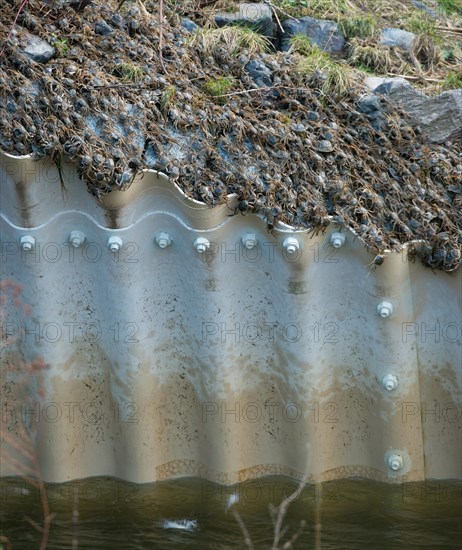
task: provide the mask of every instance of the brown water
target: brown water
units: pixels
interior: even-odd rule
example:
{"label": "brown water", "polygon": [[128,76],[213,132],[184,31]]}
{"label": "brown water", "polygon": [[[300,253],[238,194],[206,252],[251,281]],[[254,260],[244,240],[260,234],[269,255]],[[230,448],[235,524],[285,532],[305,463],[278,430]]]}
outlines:
{"label": "brown water", "polygon": [[[240,528],[234,516],[225,508],[230,494],[238,494],[240,501],[231,508],[238,512],[247,527],[255,549],[271,549],[273,532],[269,511],[270,503],[277,505],[298,487],[295,482],[279,477],[269,477],[231,487],[224,487],[199,479],[186,479],[143,485],[137,485],[106,478],[94,478],[63,484],[54,484],[47,487],[48,500],[54,513],[48,549],[70,549],[78,543],[78,549],[177,549],[183,547],[193,549],[245,549],[246,545]],[[462,482],[430,481],[412,484],[392,485],[362,480],[351,480],[306,486],[300,497],[291,505],[283,523],[287,531],[282,541],[288,540],[299,528],[302,520],[306,520],[306,527],[293,547],[297,549],[420,549],[462,549]],[[16,478],[0,480],[1,490],[0,534],[11,539],[13,550],[38,549],[40,537],[31,525],[23,518],[27,515],[40,524],[41,518],[40,494],[26,482]],[[78,503],[78,520],[72,520],[73,502]],[[194,521],[188,525],[191,530],[179,529],[182,520]]]}

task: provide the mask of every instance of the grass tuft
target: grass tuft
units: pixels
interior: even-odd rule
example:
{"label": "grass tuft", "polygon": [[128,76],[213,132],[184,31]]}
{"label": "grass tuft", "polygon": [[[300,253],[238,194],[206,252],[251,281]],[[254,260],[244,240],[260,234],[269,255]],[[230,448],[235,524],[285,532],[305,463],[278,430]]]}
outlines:
{"label": "grass tuft", "polygon": [[346,65],[333,61],[328,54],[315,45],[311,45],[311,49],[301,56],[296,68],[299,79],[304,80],[309,79],[313,82],[317,81],[321,82],[320,89],[324,95],[339,98],[344,96],[353,84],[353,80],[351,71]]}
{"label": "grass tuft", "polygon": [[114,67],[114,74],[118,77],[125,82],[138,82],[142,79],[144,72],[142,68],[138,66],[131,63],[123,63]]}
{"label": "grass tuft", "polygon": [[447,90],[458,89],[462,88],[462,70],[458,70],[460,71],[455,71],[448,74],[444,81],[442,85],[443,90]]}
{"label": "grass tuft", "polygon": [[348,49],[347,58],[349,63],[358,68],[380,74],[386,74],[392,69],[393,62],[388,48],[372,45],[358,38],[351,39]]}
{"label": "grass tuft", "polygon": [[221,47],[226,47],[234,57],[238,56],[243,50],[247,50],[250,55],[254,55],[268,51],[271,46],[270,40],[264,36],[247,27],[239,26],[228,26],[215,29],[199,29],[190,37],[189,42],[191,46],[202,46],[205,53],[212,54],[216,53]]}
{"label": "grass tuft", "polygon": [[367,16],[363,17],[348,17],[350,18],[343,17],[338,20],[339,31],[348,39],[355,38],[370,38],[376,36],[379,28],[378,22],[376,18],[372,16]]}
{"label": "grass tuft", "polygon": [[461,0],[437,0],[440,7],[441,8],[449,14],[454,14],[462,16],[462,5],[460,1]]}
{"label": "grass tuft", "polygon": [[234,89],[236,84],[236,81],[233,77],[225,76],[217,78],[208,80],[203,84],[202,88],[205,94],[211,98],[219,101],[217,102],[222,104],[225,103],[225,97],[221,97],[229,93]]}

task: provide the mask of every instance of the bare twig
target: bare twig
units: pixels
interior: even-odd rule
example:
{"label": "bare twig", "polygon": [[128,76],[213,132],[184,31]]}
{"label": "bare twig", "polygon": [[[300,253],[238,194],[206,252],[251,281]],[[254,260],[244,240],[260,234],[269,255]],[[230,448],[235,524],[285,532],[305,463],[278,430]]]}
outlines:
{"label": "bare twig", "polygon": [[243,533],[245,542],[249,550],[253,550],[253,544],[250,537],[248,530],[239,514],[236,510],[232,510],[233,515],[235,518],[241,529],[242,533]]}
{"label": "bare twig", "polygon": [[78,487],[75,487],[73,497],[73,504],[72,517],[73,531],[72,550],[78,550],[78,520],[79,516],[78,503]]}
{"label": "bare twig", "polygon": [[291,503],[299,497],[306,485],[307,481],[305,475],[298,487],[294,492],[281,502],[279,506],[274,510],[277,512],[277,516],[274,528],[274,538],[273,543],[272,550],[278,550],[279,546],[279,542],[283,535],[281,532],[282,522],[287,512],[287,510]]}
{"label": "bare twig", "polygon": [[408,80],[415,81],[424,81],[431,82],[440,83],[444,82],[444,80],[438,79],[434,79],[421,76],[413,76],[405,75],[401,74],[387,73],[388,76],[395,77],[400,77]]}
{"label": "bare twig", "polygon": [[273,9],[277,10],[283,14],[285,16],[294,20],[298,22],[298,19],[297,19],[289,14],[279,7],[275,5],[269,0],[263,0],[263,3],[269,6]]}
{"label": "bare twig", "polygon": [[17,12],[14,20],[10,28],[8,35],[2,48],[0,52],[0,56],[2,55],[5,49],[7,43],[11,35],[20,14],[28,2],[30,0],[22,0],[22,1],[19,8]]}

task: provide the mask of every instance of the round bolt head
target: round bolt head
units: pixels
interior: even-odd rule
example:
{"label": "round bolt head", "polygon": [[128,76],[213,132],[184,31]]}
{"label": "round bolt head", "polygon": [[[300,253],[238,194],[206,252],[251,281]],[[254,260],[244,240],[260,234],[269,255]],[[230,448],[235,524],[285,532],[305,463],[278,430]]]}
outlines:
{"label": "round bolt head", "polygon": [[255,248],[257,245],[257,240],[256,235],[252,233],[244,234],[241,240],[244,247],[249,250]]}
{"label": "round bolt head", "polygon": [[392,391],[397,388],[398,384],[398,379],[395,375],[391,374],[386,374],[382,379],[382,383],[384,388],[388,391]]}
{"label": "round bolt head", "polygon": [[393,312],[393,306],[390,302],[386,301],[381,301],[377,306],[377,310],[381,318],[387,318],[391,316]]}
{"label": "round bolt head", "polygon": [[34,237],[29,235],[26,235],[20,238],[20,245],[23,250],[26,251],[31,251],[35,246],[35,242],[36,242]]}
{"label": "round bolt head", "polygon": [[85,235],[80,231],[76,230],[72,231],[69,238],[69,242],[76,248],[80,246],[84,243],[85,239]]}
{"label": "round bolt head", "polygon": [[156,235],[155,240],[157,245],[162,249],[168,247],[171,243],[172,242],[171,238],[169,234],[164,232],[161,232]]}
{"label": "round bolt head", "polygon": [[346,238],[344,234],[339,232],[333,232],[330,238],[330,242],[334,248],[340,248],[344,243]]}
{"label": "round bolt head", "polygon": [[108,239],[108,243],[107,244],[110,251],[115,253],[119,251],[122,246],[123,242],[121,238],[117,236],[113,236]]}
{"label": "round bolt head", "polygon": [[389,456],[388,460],[388,464],[390,468],[394,471],[397,471],[403,468],[403,460],[401,455],[395,454],[393,454]]}
{"label": "round bolt head", "polygon": [[206,238],[202,237],[198,237],[194,242],[194,246],[197,252],[201,254],[205,253],[210,246],[210,242]]}
{"label": "round bolt head", "polygon": [[297,252],[300,248],[299,240],[294,237],[288,237],[284,240],[283,245],[283,247],[285,251],[289,254],[293,254]]}

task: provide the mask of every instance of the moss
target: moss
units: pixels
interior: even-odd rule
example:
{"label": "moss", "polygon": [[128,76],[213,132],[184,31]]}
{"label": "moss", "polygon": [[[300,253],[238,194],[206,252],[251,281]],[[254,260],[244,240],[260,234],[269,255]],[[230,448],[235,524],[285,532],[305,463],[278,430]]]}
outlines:
{"label": "moss", "polygon": [[202,88],[205,94],[221,103],[225,103],[225,98],[224,96],[232,91],[236,84],[235,78],[231,77],[220,77],[215,79],[211,79],[207,81],[203,84]]}

